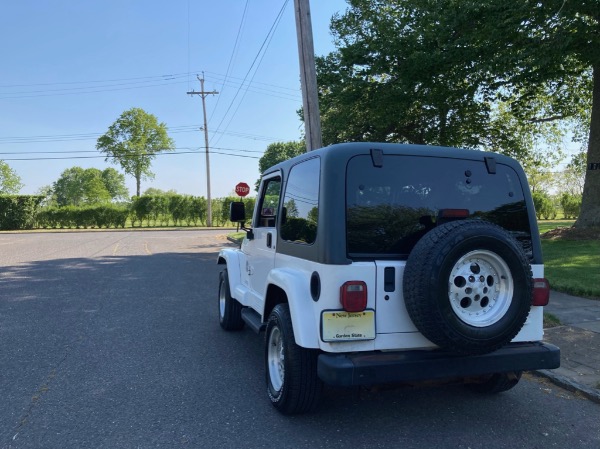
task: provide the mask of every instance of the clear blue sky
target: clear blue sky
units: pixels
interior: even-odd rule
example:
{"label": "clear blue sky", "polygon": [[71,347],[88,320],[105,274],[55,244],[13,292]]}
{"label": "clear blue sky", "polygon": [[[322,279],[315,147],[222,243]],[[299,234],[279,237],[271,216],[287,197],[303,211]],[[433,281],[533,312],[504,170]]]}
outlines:
{"label": "clear blue sky", "polygon": [[[150,187],[206,197],[204,138],[199,128],[202,124],[201,97],[185,95],[188,90],[201,90],[195,75],[205,72],[205,90],[217,90],[221,94],[207,97],[211,159],[212,197],[229,195],[238,181],[252,185],[258,176],[258,159],[270,142],[300,139],[302,126],[296,112],[301,106],[301,99],[293,0],[289,0],[272,39],[259,51],[286,0],[248,0],[243,25],[240,30],[246,0],[174,0],[170,1],[144,0],[67,1],[21,0],[3,3],[0,26],[0,155],[17,173],[25,185],[21,193],[32,194],[57,180],[62,171],[73,166],[120,169],[95,152],[96,139],[127,109],[139,107],[154,115],[167,125],[179,153],[193,153],[158,156],[153,163],[154,180],[142,182],[142,191]],[[344,0],[311,0],[315,52],[321,56],[334,49],[328,26],[332,15],[346,9]],[[131,194],[135,193],[135,180],[127,175],[126,182]],[[241,82],[247,75],[245,86],[240,90]],[[233,50],[239,32],[238,47]]]}

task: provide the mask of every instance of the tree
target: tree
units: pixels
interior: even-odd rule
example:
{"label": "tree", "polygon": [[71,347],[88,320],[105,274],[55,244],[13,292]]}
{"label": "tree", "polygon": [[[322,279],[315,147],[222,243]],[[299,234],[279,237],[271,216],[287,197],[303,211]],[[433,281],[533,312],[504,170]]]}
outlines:
{"label": "tree", "polygon": [[[520,158],[527,158],[531,147],[518,148],[519,140],[511,138],[516,124],[536,137],[551,132],[545,125],[553,126],[562,134],[568,122],[583,123],[589,115],[586,183],[582,207],[577,226],[600,225],[600,144],[600,40],[600,0],[582,0],[575,2],[560,0],[499,2],[495,0],[468,2],[457,0],[349,0],[350,6],[345,14],[333,18],[332,29],[338,50],[317,61],[322,110],[324,141],[330,143],[345,140],[376,140],[463,146],[482,148],[494,143],[491,149],[513,152]],[[495,121],[494,110],[503,104],[507,106],[506,111],[514,120]]]}
{"label": "tree", "polygon": [[101,176],[104,184],[106,188],[110,195],[111,199],[115,200],[120,201],[128,200],[129,196],[129,192],[125,184],[125,176],[121,173],[120,173],[115,169],[109,167],[102,171]]}
{"label": "tree", "polygon": [[23,186],[21,179],[15,171],[4,161],[0,160],[0,194],[6,194],[11,195],[18,194],[20,190]]}
{"label": "tree", "polygon": [[106,159],[115,164],[119,164],[126,174],[134,176],[136,180],[136,195],[140,197],[140,184],[142,179],[150,179],[154,176],[150,169],[152,161],[158,153],[165,151],[173,151],[174,143],[167,133],[167,126],[163,123],[159,123],[156,117],[139,108],[133,108],[123,113],[109,128],[108,132],[99,138],[96,145],[97,149],[107,155]]}
{"label": "tree", "polygon": [[157,188],[151,187],[144,191],[143,195],[161,196],[170,195],[177,195],[177,194],[176,190],[172,189],[165,191]]}
{"label": "tree", "polygon": [[480,100],[481,94],[477,86],[470,83],[468,68],[456,63],[453,52],[439,46],[438,41],[452,38],[453,29],[441,29],[423,18],[421,13],[413,12],[414,5],[399,1],[353,0],[345,15],[333,17],[331,28],[338,50],[325,57],[317,59],[324,142],[331,143],[346,141],[374,141],[448,145],[475,147],[480,143],[478,136],[483,135],[487,122],[488,106]]}
{"label": "tree", "polygon": [[120,199],[128,195],[124,182],[124,176],[112,168],[108,168],[103,171],[95,168],[84,169],[80,167],[73,167],[63,171],[60,177],[53,185],[52,189],[54,198],[59,206],[65,206],[69,205],[80,206],[86,204],[95,204],[108,202],[114,199]]}
{"label": "tree", "polygon": [[285,203],[286,210],[286,214],[288,218],[296,218],[299,216],[299,212],[294,199],[292,198]]}
{"label": "tree", "polygon": [[[545,122],[570,119],[581,122],[590,116],[588,132],[587,165],[581,212],[575,227],[600,226],[600,170],[593,170],[600,161],[600,48],[600,0],[565,1],[561,0],[499,2],[494,0],[461,3],[461,11],[452,15],[463,19],[464,28],[457,28],[465,31],[461,40],[462,45],[477,48],[480,56],[485,55],[485,59],[479,59],[474,68],[480,85],[499,96],[512,97],[512,111],[524,120],[534,122]],[[535,100],[542,97],[546,100],[544,109],[537,109]],[[440,3],[454,4],[456,12],[458,1],[446,0]]]}
{"label": "tree", "polygon": [[36,195],[42,197],[40,205],[45,207],[46,206],[56,206],[56,199],[54,194],[53,185],[44,185],[37,190]]}
{"label": "tree", "polygon": [[580,196],[583,194],[586,170],[586,153],[582,151],[572,156],[571,160],[567,165],[561,176],[561,190],[571,195]]}
{"label": "tree", "polygon": [[[306,152],[306,146],[304,141],[292,141],[288,142],[277,142],[269,145],[263,155],[259,160],[259,172],[262,173],[269,168],[279,163]],[[260,182],[260,179],[255,182],[255,187],[258,192]]]}

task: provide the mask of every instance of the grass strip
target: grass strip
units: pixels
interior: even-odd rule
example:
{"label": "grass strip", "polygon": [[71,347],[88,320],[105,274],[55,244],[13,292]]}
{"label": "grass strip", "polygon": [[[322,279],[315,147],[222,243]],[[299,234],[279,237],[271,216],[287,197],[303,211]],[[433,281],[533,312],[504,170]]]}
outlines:
{"label": "grass strip", "polygon": [[600,298],[600,240],[567,240],[557,239],[555,240],[542,240],[542,245],[545,267],[545,277],[549,280],[552,289],[575,295]]}

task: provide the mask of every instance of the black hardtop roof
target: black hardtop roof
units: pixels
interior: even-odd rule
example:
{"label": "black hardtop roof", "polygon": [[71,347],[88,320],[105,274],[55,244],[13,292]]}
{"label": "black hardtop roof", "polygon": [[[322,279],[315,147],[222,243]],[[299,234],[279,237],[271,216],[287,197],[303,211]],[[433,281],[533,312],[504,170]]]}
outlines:
{"label": "black hardtop roof", "polygon": [[422,156],[478,160],[483,161],[487,157],[492,157],[498,162],[514,167],[516,166],[520,167],[518,162],[512,158],[501,154],[476,150],[448,147],[424,145],[391,143],[369,142],[353,142],[336,144],[306,153],[275,165],[266,170],[264,174],[266,174],[280,170],[286,172],[294,165],[303,160],[318,156],[322,158],[341,163],[345,160],[357,155],[370,154],[372,149],[381,150],[384,155],[399,155]]}

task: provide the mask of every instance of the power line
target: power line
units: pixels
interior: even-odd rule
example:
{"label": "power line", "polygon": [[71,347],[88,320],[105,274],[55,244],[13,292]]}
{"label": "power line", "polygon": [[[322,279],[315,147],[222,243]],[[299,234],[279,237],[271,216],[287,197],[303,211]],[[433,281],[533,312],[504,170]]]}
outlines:
{"label": "power line", "polygon": [[[14,152],[0,152],[0,155],[16,155],[39,154],[71,154],[94,153],[99,153],[99,150],[74,150],[70,151],[36,151]],[[249,153],[257,153],[264,154],[264,151],[256,150],[239,149],[219,147],[213,147],[214,149],[230,151],[235,151]],[[202,148],[183,147],[179,147],[174,150],[190,150],[193,152],[199,152]],[[164,153],[167,154],[174,154],[172,153]],[[159,154],[164,154],[162,153],[156,153]]]}
{"label": "power line", "polygon": [[[254,81],[253,85],[254,84],[277,88],[277,89],[288,90],[292,92],[298,93],[300,92],[300,88],[293,88],[282,86]],[[206,71],[205,73],[216,75],[214,78],[220,79],[224,76],[223,75],[215,72]],[[229,79],[238,80],[243,80],[243,78],[233,76],[229,76]],[[206,78],[211,78],[210,76]]]}
{"label": "power line", "polygon": [[0,85],[0,88],[26,87],[43,86],[70,85],[68,84],[95,84],[113,82],[143,80],[149,80],[154,81],[162,79],[167,81],[189,75],[186,73],[175,73],[173,74],[152,75],[139,77],[118,78],[99,80],[75,81],[66,81],[47,83],[14,84],[10,84]]}
{"label": "power line", "polygon": [[[181,79],[189,77],[189,72],[144,77],[120,78],[102,80],[61,82],[6,85],[0,85],[0,88],[7,89],[22,87],[35,87],[81,85],[86,85],[81,87],[68,87],[52,89],[16,91],[12,92],[8,91],[0,92],[0,99],[13,99],[86,94],[138,89],[149,87],[159,87],[187,83]],[[206,72],[215,75],[208,77],[227,86],[239,88],[243,86],[252,92],[292,101],[296,101],[300,96],[300,90],[282,86],[254,81],[247,84],[236,81],[242,79],[229,75],[225,75],[213,72]],[[155,83],[161,81],[160,85]]]}
{"label": "power line", "polygon": [[[121,91],[147,88],[152,87],[164,87],[174,85],[186,84],[188,81],[177,81],[175,82],[167,82],[159,84],[155,84],[133,83],[141,85],[119,84],[126,87],[96,86],[92,86],[77,88],[15,92],[6,92],[0,93],[0,100],[28,98],[33,98],[57,96],[78,95],[99,93]],[[291,101],[298,101],[300,98],[299,94],[293,95],[283,92],[271,90],[260,87],[255,87],[251,89],[248,84],[245,89],[251,92]],[[224,85],[241,88],[244,86],[228,80]],[[120,86],[118,84],[112,86]]]}
{"label": "power line", "polygon": [[[92,156],[68,156],[24,158],[2,158],[3,161],[33,161],[56,160],[66,160],[89,159],[112,159],[116,158],[115,156],[97,155]],[[199,154],[199,149],[194,151],[185,151],[163,152],[154,153],[152,156],[170,156],[190,154]],[[211,154],[257,159],[261,157],[256,156],[219,151],[212,151]],[[224,151],[230,150],[233,151],[245,151],[243,150],[238,150],[223,148]]]}
{"label": "power line", "polygon": [[[66,142],[71,141],[94,140],[101,136],[104,133],[94,132],[88,133],[67,134],[49,135],[27,136],[16,136],[0,137],[0,145],[5,144],[24,144],[44,142]],[[264,141],[269,142],[281,141],[285,139],[275,137],[232,131],[217,131],[219,133],[250,140]],[[183,125],[168,128],[170,134],[193,132],[197,132],[201,127],[200,125]]]}
{"label": "power line", "polygon": [[[274,35],[283,15],[283,12],[289,0],[286,0],[272,28],[272,32],[268,38],[265,49],[262,54],[254,72],[246,88],[242,97],[233,113],[224,129],[227,130],[233,120],[245,98],[248,91],[248,87],[251,85],[262,62]],[[218,143],[222,136],[217,139],[216,143]]]}
{"label": "power line", "polygon": [[[112,78],[100,80],[74,81],[63,81],[47,83],[12,84],[6,84],[0,85],[0,88],[40,87],[43,86],[60,86],[84,84],[101,84],[128,81],[132,82],[127,84],[144,83],[158,81],[171,81],[176,79],[185,78],[200,71],[200,70],[168,74],[152,75],[136,77],[120,78]],[[276,89],[287,90],[298,93],[300,89],[255,81],[253,84],[276,88]],[[216,72],[206,71],[207,78],[213,78],[219,81],[227,76]],[[230,75],[226,78],[233,80],[242,80],[242,78]]]}
{"label": "power line", "polygon": [[163,81],[173,81],[181,78],[185,75],[179,75],[177,76],[173,76],[166,79],[160,80],[156,79],[144,81],[128,82],[121,82],[108,84],[104,84],[100,86],[69,87],[56,89],[31,90],[27,91],[22,91],[12,92],[9,94],[24,94],[35,93],[56,92],[73,91],[82,90],[86,90],[92,88],[102,88],[138,85],[141,84],[146,84],[150,82]]}
{"label": "power line", "polygon": [[285,8],[289,1],[290,0],[285,0],[285,1],[262,44],[257,53],[254,59],[234,97],[228,107],[219,124],[216,129],[218,131],[221,127],[239,94],[242,86],[246,81],[260,55],[276,25]]}
{"label": "power line", "polygon": [[[241,20],[239,25],[231,55],[227,67],[225,76],[221,85],[220,91],[222,92],[231,70],[231,67],[236,54],[236,50],[240,47],[238,47],[239,40],[245,19],[249,0],[246,0]],[[211,114],[208,120],[209,125],[210,124],[213,116],[218,107],[220,100],[221,96],[219,96]]]}
{"label": "power line", "polygon": [[70,92],[52,93],[37,93],[32,95],[28,94],[23,95],[17,94],[18,95],[10,94],[0,94],[0,100],[9,99],[32,98],[55,96],[59,96],[76,95],[96,93],[131,90],[153,87],[162,87],[172,85],[186,84],[186,81],[178,81],[176,82],[170,82],[159,84],[149,84],[138,86],[104,89],[92,87],[88,88],[73,88]]}

